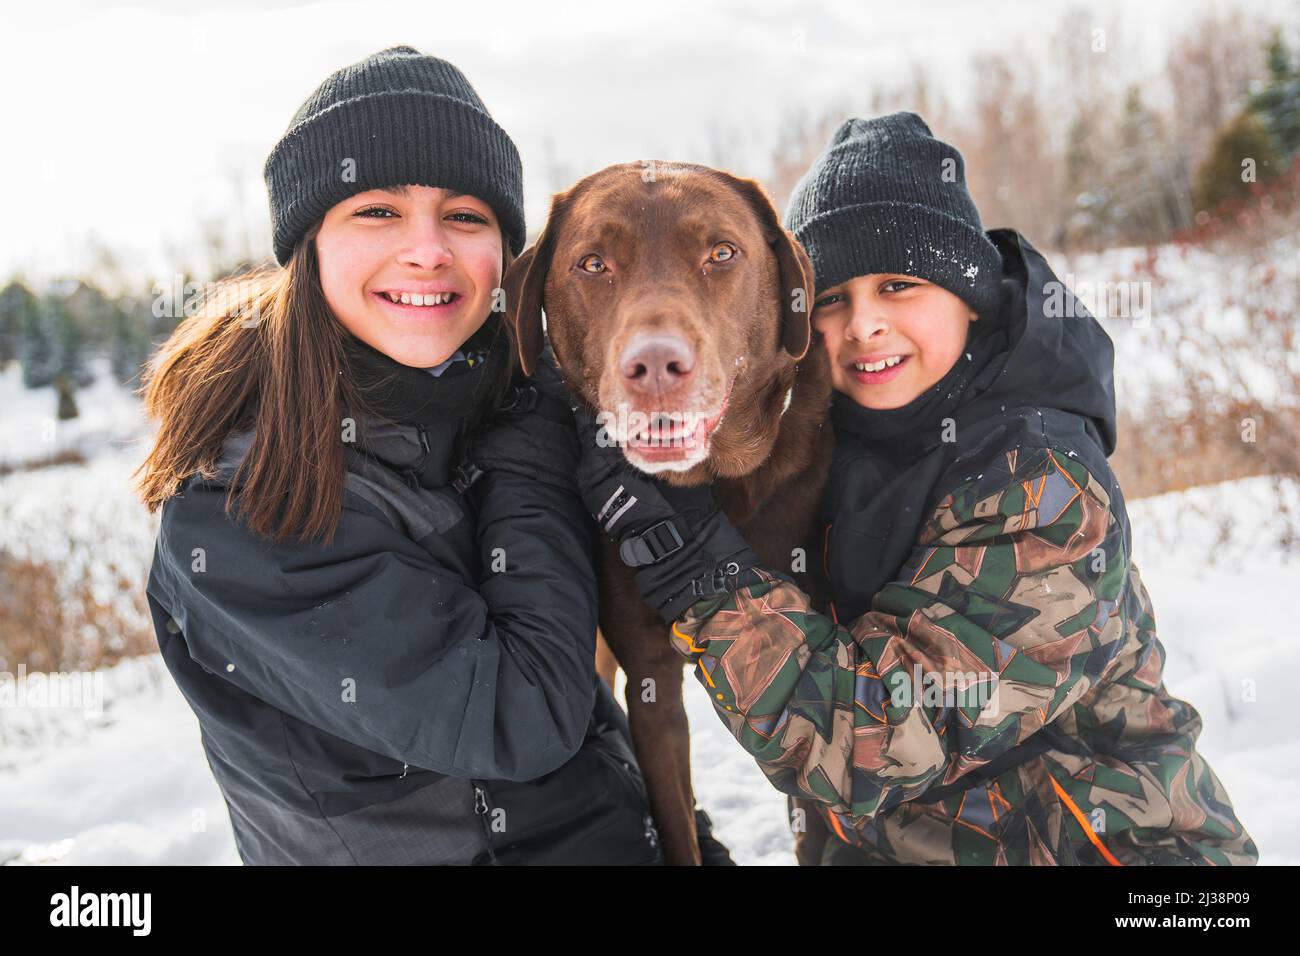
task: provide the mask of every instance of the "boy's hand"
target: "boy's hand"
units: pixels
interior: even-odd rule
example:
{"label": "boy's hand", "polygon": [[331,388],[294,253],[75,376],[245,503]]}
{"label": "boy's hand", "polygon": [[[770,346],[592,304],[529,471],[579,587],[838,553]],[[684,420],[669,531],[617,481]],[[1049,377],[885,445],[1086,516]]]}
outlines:
{"label": "boy's hand", "polygon": [[582,453],[576,480],[588,510],[618,547],[621,561],[636,570],[635,579],[645,599],[667,623],[675,620],[697,600],[731,590],[757,579],[751,570],[759,564],[757,556],[716,505],[710,486],[677,487],[657,481],[629,464],[621,448],[588,408],[579,404],[573,409]]}

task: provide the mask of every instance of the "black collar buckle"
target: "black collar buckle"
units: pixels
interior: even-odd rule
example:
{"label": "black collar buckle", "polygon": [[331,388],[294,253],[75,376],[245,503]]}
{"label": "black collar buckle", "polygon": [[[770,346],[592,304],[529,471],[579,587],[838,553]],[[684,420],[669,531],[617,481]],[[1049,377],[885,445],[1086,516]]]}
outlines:
{"label": "black collar buckle", "polygon": [[671,519],[665,519],[638,534],[630,535],[622,540],[619,549],[620,557],[625,565],[635,567],[653,564],[678,551],[684,546],[684,540],[680,532]]}

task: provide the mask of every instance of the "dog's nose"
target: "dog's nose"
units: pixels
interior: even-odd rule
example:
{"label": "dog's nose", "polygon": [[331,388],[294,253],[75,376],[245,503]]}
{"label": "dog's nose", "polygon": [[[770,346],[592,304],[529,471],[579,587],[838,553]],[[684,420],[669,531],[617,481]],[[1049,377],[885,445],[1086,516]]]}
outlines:
{"label": "dog's nose", "polygon": [[681,336],[667,333],[641,333],[632,337],[623,351],[620,366],[626,385],[632,390],[653,393],[667,393],[681,384],[692,372],[695,360],[694,350]]}

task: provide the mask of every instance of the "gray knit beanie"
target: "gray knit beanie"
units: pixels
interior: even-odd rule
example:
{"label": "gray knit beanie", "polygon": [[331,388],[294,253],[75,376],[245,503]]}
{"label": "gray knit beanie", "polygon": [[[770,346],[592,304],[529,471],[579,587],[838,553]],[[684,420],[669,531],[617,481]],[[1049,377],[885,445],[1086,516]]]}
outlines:
{"label": "gray knit beanie", "polygon": [[995,312],[1000,302],[1001,255],[984,233],[980,215],[966,187],[963,160],[957,149],[935,138],[926,123],[915,113],[903,112],[868,120],[853,117],[842,124],[792,192],[785,223],[804,246],[814,266],[817,290],[824,290],[856,276],[885,273],[907,274],[928,280],[962,298],[981,316]]}
{"label": "gray knit beanie", "polygon": [[300,107],[266,161],[264,171],[270,202],[276,260],[285,266],[299,240],[334,204],[360,192],[397,185],[420,185],[453,189],[488,202],[500,220],[512,253],[519,254],[525,242],[521,159],[513,141],[493,119],[464,75],[452,64],[403,45],[381,51],[331,74]]}

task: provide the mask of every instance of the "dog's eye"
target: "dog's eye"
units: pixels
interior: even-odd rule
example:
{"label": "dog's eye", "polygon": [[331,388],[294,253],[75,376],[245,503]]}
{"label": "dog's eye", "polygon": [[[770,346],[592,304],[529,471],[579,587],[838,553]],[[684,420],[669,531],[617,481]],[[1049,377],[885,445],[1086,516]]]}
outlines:
{"label": "dog's eye", "polygon": [[731,243],[721,242],[715,245],[711,251],[710,256],[710,261],[715,262],[721,262],[730,260],[737,254],[738,250]]}
{"label": "dog's eye", "polygon": [[605,271],[605,265],[602,259],[598,255],[592,254],[584,257],[579,263],[580,268],[589,273],[598,274]]}

